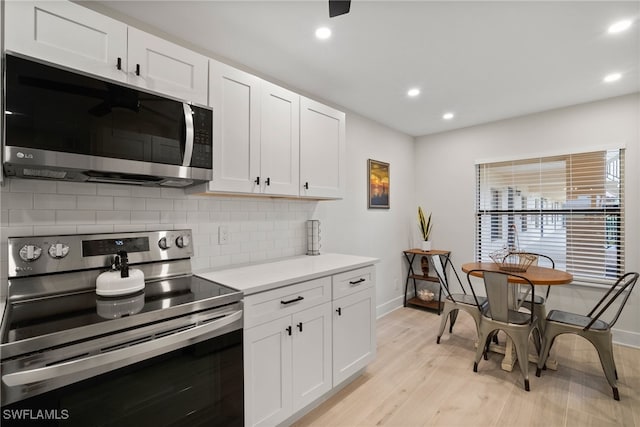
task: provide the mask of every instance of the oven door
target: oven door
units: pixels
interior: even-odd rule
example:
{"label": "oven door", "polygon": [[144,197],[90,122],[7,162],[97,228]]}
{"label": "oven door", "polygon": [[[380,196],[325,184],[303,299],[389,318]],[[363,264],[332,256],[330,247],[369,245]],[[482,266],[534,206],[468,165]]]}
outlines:
{"label": "oven door", "polygon": [[[1,408],[2,426],[25,425],[81,426],[243,426],[243,377],[242,318],[241,303],[237,303],[241,311],[228,311],[225,316],[216,315],[192,327],[184,326],[172,331],[157,332],[152,339],[126,337],[126,341],[103,349],[97,355],[73,356],[68,360],[61,360],[15,370],[15,364],[3,361],[2,390],[2,401],[13,401]],[[208,333],[198,336],[193,334],[199,328],[207,329]],[[30,397],[24,397],[28,392],[49,390]]]}

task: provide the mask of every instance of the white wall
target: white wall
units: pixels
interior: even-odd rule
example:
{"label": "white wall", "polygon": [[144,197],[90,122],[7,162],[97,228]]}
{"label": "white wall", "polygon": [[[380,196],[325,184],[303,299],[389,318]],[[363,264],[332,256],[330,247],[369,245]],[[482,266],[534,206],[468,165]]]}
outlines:
{"label": "white wall", "polygon": [[[475,164],[477,160],[492,160],[531,157],[584,151],[611,145],[624,145],[626,149],[626,246],[626,271],[640,271],[640,217],[639,212],[640,203],[640,94],[635,93],[602,101],[579,105],[428,136],[417,138],[415,160],[417,191],[417,203],[433,213],[434,226],[432,236],[434,247],[450,249],[456,266],[474,260],[475,208]],[[553,288],[548,309],[559,308],[586,314],[602,295],[602,290],[573,285]],[[621,318],[615,326],[614,340],[631,345],[640,346],[640,288],[632,296]]]}
{"label": "white wall", "polygon": [[[381,260],[377,265],[377,312],[378,316],[402,305],[406,269],[403,263],[402,251],[412,247],[411,233],[415,224],[413,214],[415,206],[415,188],[413,159],[414,151],[414,138],[395,131],[352,113],[347,113],[346,133],[347,149],[347,189],[345,198],[339,201],[321,202],[317,203],[316,216],[321,222],[321,251],[343,253],[376,257]],[[367,209],[367,164],[368,158],[390,163],[390,209]]]}

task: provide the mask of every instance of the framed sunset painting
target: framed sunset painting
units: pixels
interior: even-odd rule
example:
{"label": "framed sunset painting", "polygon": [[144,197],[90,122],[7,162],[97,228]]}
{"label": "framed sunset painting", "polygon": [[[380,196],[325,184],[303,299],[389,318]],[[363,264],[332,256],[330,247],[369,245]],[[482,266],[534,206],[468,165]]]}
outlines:
{"label": "framed sunset painting", "polygon": [[370,159],[368,161],[368,208],[376,208],[389,209],[390,189],[390,164]]}

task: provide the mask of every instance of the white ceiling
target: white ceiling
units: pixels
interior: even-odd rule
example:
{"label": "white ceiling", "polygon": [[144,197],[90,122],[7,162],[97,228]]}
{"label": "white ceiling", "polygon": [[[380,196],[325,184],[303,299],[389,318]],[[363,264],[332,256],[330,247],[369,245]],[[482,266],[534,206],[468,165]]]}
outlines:
{"label": "white ceiling", "polygon": [[[102,1],[98,3],[253,70],[263,77],[284,83],[290,88],[320,98],[411,135],[418,136],[640,91],[640,2],[590,1],[503,1],[497,2],[475,1],[352,1],[350,14],[329,19],[327,1],[181,1]],[[616,35],[607,34],[607,26],[624,17],[636,20],[630,30]],[[329,26],[334,34],[328,41],[317,41],[314,30],[321,25]],[[624,76],[617,83],[603,84],[602,78],[615,70]],[[412,87],[421,88],[421,96],[410,98],[405,93]],[[441,116],[448,111],[456,113],[454,120],[444,121]]]}

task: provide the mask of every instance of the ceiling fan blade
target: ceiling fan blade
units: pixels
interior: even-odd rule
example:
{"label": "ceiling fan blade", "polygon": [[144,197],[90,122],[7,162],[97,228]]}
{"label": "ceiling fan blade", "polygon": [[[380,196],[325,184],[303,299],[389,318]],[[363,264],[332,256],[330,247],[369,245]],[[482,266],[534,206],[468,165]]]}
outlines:
{"label": "ceiling fan blade", "polygon": [[350,10],[350,6],[351,0],[329,0],[329,17],[333,17],[348,13]]}

